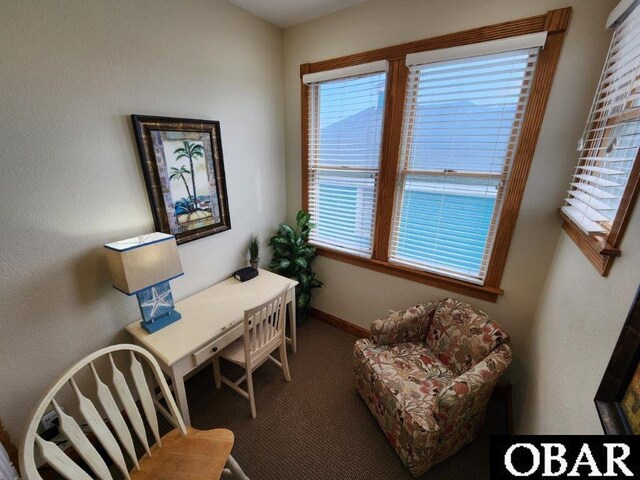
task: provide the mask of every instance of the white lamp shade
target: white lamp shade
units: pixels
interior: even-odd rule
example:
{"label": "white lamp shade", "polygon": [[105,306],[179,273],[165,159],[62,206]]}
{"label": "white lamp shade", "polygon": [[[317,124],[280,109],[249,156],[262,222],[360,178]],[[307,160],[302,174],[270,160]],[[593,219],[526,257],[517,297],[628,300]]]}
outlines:
{"label": "white lamp shade", "polygon": [[183,274],[182,267],[178,253],[177,244],[174,236],[158,232],[107,244],[105,244],[108,262],[114,288],[119,290],[129,295],[135,294],[149,287],[174,278]]}

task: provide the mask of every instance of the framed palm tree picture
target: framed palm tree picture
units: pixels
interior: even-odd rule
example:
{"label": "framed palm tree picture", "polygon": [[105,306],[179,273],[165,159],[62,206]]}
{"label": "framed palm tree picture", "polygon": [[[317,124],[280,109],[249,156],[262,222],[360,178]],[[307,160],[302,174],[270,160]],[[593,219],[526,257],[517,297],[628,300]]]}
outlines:
{"label": "framed palm tree picture", "polygon": [[131,115],[156,229],[162,232],[175,235],[178,244],[231,229],[219,121]]}

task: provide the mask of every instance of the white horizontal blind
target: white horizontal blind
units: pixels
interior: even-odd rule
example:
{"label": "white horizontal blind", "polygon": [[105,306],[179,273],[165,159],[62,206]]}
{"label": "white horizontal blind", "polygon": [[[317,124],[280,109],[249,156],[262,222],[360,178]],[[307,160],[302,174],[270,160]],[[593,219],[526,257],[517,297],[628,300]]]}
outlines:
{"label": "white horizontal blind", "polygon": [[344,79],[349,77],[360,76],[372,73],[378,73],[384,71],[388,71],[388,61],[384,60],[378,61],[335,69],[322,71],[313,73],[304,74],[302,79],[305,84],[309,85],[309,84],[332,80]]}
{"label": "white horizontal blind", "polygon": [[409,81],[405,105],[398,181],[391,239],[390,261],[479,284],[484,282],[503,197],[503,191],[515,153],[537,61],[539,47],[412,66],[409,73]]}
{"label": "white horizontal blind", "polygon": [[508,37],[500,39],[463,45],[441,49],[419,52],[407,55],[406,60],[406,66],[424,65],[442,61],[468,58],[527,49],[544,46],[547,38],[548,32],[545,31],[541,32]]}
{"label": "white horizontal blind", "polygon": [[636,7],[631,13],[616,29],[586,126],[578,146],[580,153],[577,165],[565,203],[561,210],[576,226],[589,235],[607,236],[615,218],[633,166],[640,144],[640,8]]}
{"label": "white horizontal blind", "polygon": [[309,84],[308,164],[308,198],[309,212],[316,227],[312,230],[310,239],[314,244],[370,258],[372,253],[384,107],[386,72],[378,72],[364,75]]}

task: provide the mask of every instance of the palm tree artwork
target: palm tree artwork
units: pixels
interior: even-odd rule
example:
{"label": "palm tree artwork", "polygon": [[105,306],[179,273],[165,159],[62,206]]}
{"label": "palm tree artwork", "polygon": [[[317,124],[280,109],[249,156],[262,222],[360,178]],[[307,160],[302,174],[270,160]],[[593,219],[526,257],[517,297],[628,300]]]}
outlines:
{"label": "palm tree artwork", "polygon": [[189,165],[178,165],[170,168],[169,175],[170,180],[176,182],[183,182],[187,194],[187,198],[181,198],[174,203],[178,223],[187,223],[204,219],[212,216],[212,212],[206,208],[208,201],[206,196],[202,196],[198,197],[196,183],[196,177],[197,165],[193,165],[200,159],[204,159],[205,154],[203,145],[197,142],[183,140],[180,147],[174,150],[174,161],[178,162],[182,160],[187,160]]}
{"label": "palm tree artwork", "polygon": [[184,166],[181,166],[179,169],[175,167],[171,167],[170,172],[170,180],[176,181],[181,179],[184,183],[185,188],[187,192],[187,196],[191,198],[191,194],[185,175],[191,175],[191,171]]}
{"label": "palm tree artwork", "polygon": [[193,200],[194,211],[199,210],[197,196],[195,178],[194,161],[199,157],[204,158],[204,149],[202,145],[194,142],[183,141],[183,146],[175,150],[176,160],[179,160],[186,157],[189,161],[193,192],[192,198]]}

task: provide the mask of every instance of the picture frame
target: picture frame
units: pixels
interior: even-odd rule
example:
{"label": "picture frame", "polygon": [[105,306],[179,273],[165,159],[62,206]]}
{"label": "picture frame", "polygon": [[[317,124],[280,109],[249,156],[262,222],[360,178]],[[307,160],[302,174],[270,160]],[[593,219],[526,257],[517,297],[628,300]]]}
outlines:
{"label": "picture frame", "polygon": [[141,163],[156,230],[174,235],[178,244],[184,243],[228,230],[231,226],[219,121],[152,116],[133,114],[131,116]]}
{"label": "picture frame", "polygon": [[619,435],[640,434],[640,289],[639,287],[631,307],[594,400],[605,435]]}

